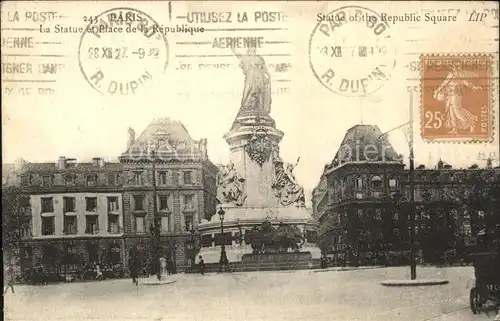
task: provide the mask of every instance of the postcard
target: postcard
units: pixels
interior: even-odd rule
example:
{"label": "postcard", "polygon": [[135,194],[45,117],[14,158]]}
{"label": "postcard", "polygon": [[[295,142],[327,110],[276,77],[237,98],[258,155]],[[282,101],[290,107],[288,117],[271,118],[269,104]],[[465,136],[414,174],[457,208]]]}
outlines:
{"label": "postcard", "polygon": [[5,320],[385,320],[494,320],[499,308],[500,228],[499,6],[497,2],[325,1],[4,1],[1,6],[2,90],[2,181]]}

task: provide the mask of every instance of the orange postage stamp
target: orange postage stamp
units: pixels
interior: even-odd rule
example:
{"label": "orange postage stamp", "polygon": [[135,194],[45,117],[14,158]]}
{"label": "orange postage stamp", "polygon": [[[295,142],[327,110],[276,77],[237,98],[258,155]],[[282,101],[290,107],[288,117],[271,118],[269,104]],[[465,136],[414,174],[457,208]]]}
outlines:
{"label": "orange postage stamp", "polygon": [[420,56],[421,84],[421,134],[423,139],[427,141],[472,142],[483,142],[493,140],[494,130],[493,122],[494,118],[492,107],[492,56],[479,54],[433,54]]}

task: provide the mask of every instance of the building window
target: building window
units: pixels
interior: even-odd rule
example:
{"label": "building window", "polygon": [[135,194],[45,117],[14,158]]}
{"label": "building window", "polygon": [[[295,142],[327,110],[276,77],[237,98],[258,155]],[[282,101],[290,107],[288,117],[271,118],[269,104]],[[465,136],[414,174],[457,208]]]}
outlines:
{"label": "building window", "polygon": [[108,202],[108,212],[114,212],[119,211],[119,208],[118,197],[109,197],[107,198]]}
{"label": "building window", "polygon": [[133,185],[135,185],[139,186],[143,185],[143,172],[141,171],[137,171],[133,172]]}
{"label": "building window", "polygon": [[363,209],[357,209],[357,215],[360,220],[364,219],[363,218]]}
{"label": "building window", "polygon": [[194,195],[190,195],[185,195],[184,198],[184,209],[187,210],[194,210]]}
{"label": "building window", "polygon": [[134,206],[134,211],[144,211],[144,195],[135,195],[133,196]]}
{"label": "building window", "polygon": [[55,234],[55,230],[54,217],[42,217],[42,235],[53,235]]}
{"label": "building window", "polygon": [[99,261],[98,248],[96,244],[89,243],[88,245],[87,243],[87,250],[89,257],[89,263],[96,263]]}
{"label": "building window", "polygon": [[44,175],[43,177],[42,175],[42,186],[45,187],[52,185],[52,176],[48,175]]}
{"label": "building window", "polygon": [[88,234],[98,234],[98,216],[94,215],[86,215],[86,228],[85,233]]}
{"label": "building window", "polygon": [[191,171],[187,171],[183,173],[184,179],[184,184],[192,184],[192,175]]}
{"label": "building window", "polygon": [[49,213],[53,212],[53,198],[51,197],[42,197],[41,200],[41,212],[44,213]]}
{"label": "building window", "polygon": [[88,175],[86,179],[87,185],[88,186],[96,186],[97,184],[97,176],[95,175]]}
{"label": "building window", "polygon": [[306,239],[308,243],[316,243],[317,241],[317,232],[313,231],[307,231],[306,234]]}
{"label": "building window", "polygon": [[380,209],[375,209],[375,220],[382,221],[382,210]]}
{"label": "building window", "polygon": [[64,234],[68,235],[72,235],[77,234],[77,220],[76,216],[71,216],[65,215],[64,218]]}
{"label": "building window", "polygon": [[57,255],[58,257],[57,251],[58,253],[57,248],[53,245],[44,245],[43,248],[43,254],[42,252],[43,258],[43,263],[44,267],[47,271],[48,272],[54,272],[55,265],[58,260]]}
{"label": "building window", "polygon": [[64,213],[71,212],[75,212],[75,198],[73,197],[64,197],[63,200],[63,205]]}
{"label": "building window", "polygon": [[93,197],[87,197],[86,200],[86,211],[89,212],[97,212],[97,198]]}
{"label": "building window", "polygon": [[136,233],[145,233],[145,217],[143,216],[136,216],[135,219],[135,229]]}
{"label": "building window", "polygon": [[108,174],[108,185],[111,186],[115,186],[116,184],[116,174],[112,173],[114,174]]}
{"label": "building window", "polygon": [[212,244],[213,240],[212,235],[202,235],[201,238],[202,247],[212,247]]}
{"label": "building window", "polygon": [[109,214],[108,217],[108,233],[113,234],[115,234],[120,233],[119,224],[119,215]]}
{"label": "building window", "polygon": [[390,178],[389,181],[389,187],[390,189],[394,189],[397,188],[397,179],[395,178]]}
{"label": "building window", "polygon": [[30,175],[23,175],[25,176],[21,176],[21,186],[26,187],[24,186],[29,186],[31,183]]}
{"label": "building window", "polygon": [[112,265],[116,265],[121,263],[121,255],[120,246],[117,244],[111,244],[109,247],[109,258],[110,262]]}
{"label": "building window", "polygon": [[64,178],[66,186],[74,186],[75,184],[75,177],[72,175],[68,175],[64,176]]}
{"label": "building window", "polygon": [[68,271],[76,271],[78,268],[78,259],[76,246],[72,244],[66,244],[65,247],[65,253],[64,260],[63,264],[65,265],[65,269]]}
{"label": "building window", "polygon": [[185,227],[186,231],[192,231],[194,229],[193,222],[193,217],[190,215],[186,215],[184,219],[185,219]]}
{"label": "building window", "polygon": [[165,171],[160,171],[158,174],[159,185],[167,185],[167,172]]}
{"label": "building window", "polygon": [[357,191],[362,191],[363,189],[363,179],[361,177],[357,177],[355,183],[355,187]]}
{"label": "building window", "polygon": [[373,176],[371,180],[371,186],[372,196],[375,197],[379,197],[381,196],[382,184],[382,180],[380,176]]}
{"label": "building window", "polygon": [[220,234],[221,233],[215,234],[215,245],[218,246],[222,245],[223,241],[224,243],[224,245],[228,246],[232,245],[232,237],[231,232],[226,232],[228,233],[224,233],[224,235]]}
{"label": "building window", "polygon": [[164,139],[158,139],[158,146],[159,148],[166,145],[167,141]]}
{"label": "building window", "polygon": [[161,219],[160,223],[161,225],[161,231],[164,232],[169,232],[170,230],[170,225],[169,221],[170,217],[168,216],[162,216]]}
{"label": "building window", "polygon": [[395,240],[399,240],[400,238],[400,232],[398,228],[397,228],[393,230],[393,236]]}
{"label": "building window", "polygon": [[397,222],[399,219],[399,214],[397,211],[393,213],[393,221]]}
{"label": "building window", "polygon": [[31,218],[28,218],[28,219],[21,221],[20,231],[21,235],[21,237],[25,238],[26,237],[31,237],[33,236],[31,232],[32,232],[32,229]]}
{"label": "building window", "polygon": [[168,201],[169,198],[168,195],[163,194],[158,196],[159,198],[159,210],[162,211],[167,211],[169,210]]}

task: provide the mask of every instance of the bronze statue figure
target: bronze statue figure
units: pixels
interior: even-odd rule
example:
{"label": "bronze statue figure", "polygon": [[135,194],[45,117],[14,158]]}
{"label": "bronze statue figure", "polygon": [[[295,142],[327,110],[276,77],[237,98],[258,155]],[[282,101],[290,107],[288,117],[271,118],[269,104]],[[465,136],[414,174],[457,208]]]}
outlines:
{"label": "bronze statue figure", "polygon": [[247,53],[244,55],[236,54],[235,47],[230,47],[234,54],[238,57],[240,61],[239,65],[245,76],[245,82],[241,102],[240,111],[245,110],[255,110],[262,111],[268,114],[271,109],[271,77],[264,60],[261,56],[257,55],[255,48],[248,48]]}

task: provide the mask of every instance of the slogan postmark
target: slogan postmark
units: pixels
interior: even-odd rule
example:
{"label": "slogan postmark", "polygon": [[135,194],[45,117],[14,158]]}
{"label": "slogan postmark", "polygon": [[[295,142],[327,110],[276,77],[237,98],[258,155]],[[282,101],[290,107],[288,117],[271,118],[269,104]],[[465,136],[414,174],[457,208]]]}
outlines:
{"label": "slogan postmark", "polygon": [[492,104],[492,94],[493,86],[492,82],[493,60],[492,56],[485,54],[432,54],[420,56],[421,88],[421,137],[427,141],[462,142],[479,142],[492,141],[494,133],[494,118]]}
{"label": "slogan postmark", "polygon": [[169,48],[165,33],[160,25],[148,14],[133,8],[115,8],[106,11],[95,17],[84,30],[79,45],[79,66],[82,73],[89,84],[100,93],[110,95],[132,95],[136,93],[156,77],[164,73],[167,67],[169,59]]}
{"label": "slogan postmark", "polygon": [[395,49],[390,45],[389,24],[383,21],[380,15],[372,10],[358,6],[344,6],[327,14],[317,13],[318,22],[311,35],[309,45],[309,63],[314,75],[321,84],[329,90],[337,94],[353,97],[362,97],[373,93],[382,87],[390,77],[395,64]]}

